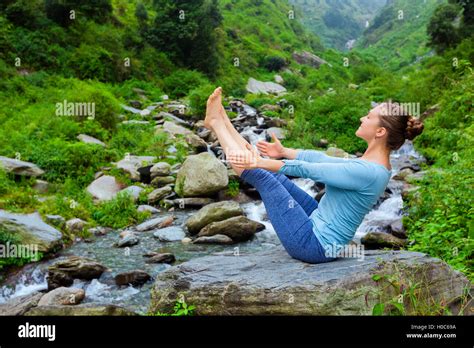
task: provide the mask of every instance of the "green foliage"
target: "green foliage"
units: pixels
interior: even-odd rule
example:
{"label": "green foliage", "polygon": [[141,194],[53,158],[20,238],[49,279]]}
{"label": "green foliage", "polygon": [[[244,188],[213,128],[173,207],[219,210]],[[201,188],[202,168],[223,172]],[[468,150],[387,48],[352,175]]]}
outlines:
{"label": "green foliage", "polygon": [[227,195],[228,194],[232,197],[234,197],[238,195],[240,190],[239,189],[240,186],[238,181],[236,180],[229,180],[227,191]]}
{"label": "green foliage", "polygon": [[363,151],[366,145],[364,141],[358,138],[354,134],[360,124],[360,118],[366,115],[370,108],[370,101],[363,91],[360,91],[346,88],[335,91],[335,93],[327,93],[315,99],[307,100],[296,100],[294,123],[290,128],[290,140],[284,145],[298,148],[302,147],[311,148],[322,138],[328,139],[328,141],[349,152]]}
{"label": "green foliage", "polygon": [[[30,250],[31,254],[27,257],[19,257],[19,255],[16,257],[6,257],[0,254],[0,272],[5,269],[11,266],[22,266],[30,262],[37,262],[43,258],[43,252],[35,252],[35,250]],[[0,246],[2,246],[2,254],[3,252],[7,253],[7,249],[19,244],[21,242],[16,235],[0,227]]]}
{"label": "green foliage", "polygon": [[43,19],[41,13],[42,1],[38,0],[18,0],[16,1],[12,1],[2,6],[5,6],[4,12],[9,21],[16,25],[32,29],[35,29]]}
{"label": "green foliage", "polygon": [[190,2],[186,1],[155,0],[156,15],[154,19],[154,25],[149,31],[147,38],[151,45],[161,51],[169,53],[173,60],[180,62],[186,66],[192,68],[199,70],[211,76],[215,76],[216,71],[215,69],[217,62],[215,28],[219,26],[222,18],[218,8],[216,0],[209,1],[199,0]]}
{"label": "green foliage", "polygon": [[105,22],[112,13],[112,6],[110,0],[45,0],[45,8],[47,16],[52,20],[61,25],[66,26],[72,24],[74,19],[70,19],[71,11],[79,12],[74,16],[83,16],[94,20],[98,22]]}
{"label": "green foliage", "polygon": [[248,94],[245,98],[246,102],[251,106],[257,109],[266,104],[275,104],[275,100],[271,97],[263,95],[253,94]]}
{"label": "green foliage", "polygon": [[[405,265],[402,267],[396,264],[386,273],[372,275],[372,280],[378,284],[378,290],[376,295],[378,301],[374,306],[372,310],[372,315],[376,316],[387,315],[393,316],[416,315],[450,315],[452,314],[449,308],[450,303],[458,299],[452,298],[441,298],[439,301],[434,299],[430,289],[431,284],[428,284],[425,280],[429,271],[418,265],[418,269],[407,270]],[[460,315],[462,315],[467,308],[469,296],[468,295],[469,289],[465,288],[460,303]]]}
{"label": "green foliage", "polygon": [[186,95],[192,90],[208,82],[204,75],[198,71],[188,70],[177,70],[168,76],[163,80],[163,87],[165,91],[172,97],[176,98],[182,97]]}
{"label": "green foliage", "polygon": [[96,206],[94,208],[92,212],[92,218],[100,225],[115,228],[121,228],[144,221],[150,214],[146,212],[138,212],[132,197],[126,193],[119,193],[113,200],[107,201]]}
{"label": "green foliage", "polygon": [[262,64],[261,65],[266,69],[269,71],[278,71],[283,68],[286,64],[286,62],[284,58],[279,56],[266,56],[263,60]]}
{"label": "green foliage", "polygon": [[206,103],[209,96],[213,92],[216,87],[212,85],[208,84],[204,84],[190,91],[188,99],[191,107],[193,111],[193,113],[199,116],[205,116],[206,108]]}
{"label": "green foliage", "polygon": [[459,42],[459,38],[458,29],[453,25],[460,11],[459,7],[452,4],[443,4],[437,8],[427,27],[428,33],[430,36],[429,44],[440,52],[444,51],[446,48],[456,46]]}
{"label": "green foliage", "polygon": [[177,299],[175,304],[173,308],[173,312],[171,313],[165,313],[158,311],[156,313],[148,312],[147,316],[148,315],[153,316],[190,316],[194,315],[194,312],[196,308],[194,305],[189,305],[183,300],[185,299]]}

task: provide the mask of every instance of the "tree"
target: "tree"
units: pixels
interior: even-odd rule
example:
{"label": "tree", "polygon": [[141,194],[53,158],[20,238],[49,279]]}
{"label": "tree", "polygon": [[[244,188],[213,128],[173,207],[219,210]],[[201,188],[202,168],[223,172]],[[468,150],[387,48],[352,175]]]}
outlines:
{"label": "tree", "polygon": [[37,0],[32,1],[28,0],[6,1],[1,3],[0,10],[4,11],[7,19],[15,25],[24,27],[30,29],[35,29],[41,27],[42,19],[44,15],[41,10],[42,10],[42,3]]}
{"label": "tree", "polygon": [[77,13],[76,16],[81,15],[89,19],[91,19],[99,23],[103,23],[109,19],[113,9],[110,0],[45,0],[45,9],[48,18],[63,26],[66,26],[72,23],[70,16],[73,10]]}
{"label": "tree", "polygon": [[461,7],[463,11],[462,14],[463,18],[459,30],[460,35],[464,38],[474,35],[474,1],[470,0],[449,0],[450,3],[455,4]]}
{"label": "tree", "polygon": [[460,8],[454,4],[443,4],[436,9],[427,27],[427,30],[430,37],[429,45],[435,48],[439,53],[450,47],[456,46],[460,40],[458,29],[455,25],[455,21],[460,13]]}
{"label": "tree", "polygon": [[217,0],[196,0],[192,1],[184,0],[156,0],[154,4],[157,14],[154,20],[154,23],[147,36],[147,40],[156,48],[161,51],[168,53],[173,60],[190,68],[199,70],[205,73],[209,76],[214,76],[218,62],[216,50],[217,42],[215,33],[215,29],[220,25],[222,18],[218,8]]}
{"label": "tree", "polygon": [[148,13],[143,3],[141,2],[137,4],[136,8],[135,15],[140,23],[143,23],[147,21],[148,19]]}

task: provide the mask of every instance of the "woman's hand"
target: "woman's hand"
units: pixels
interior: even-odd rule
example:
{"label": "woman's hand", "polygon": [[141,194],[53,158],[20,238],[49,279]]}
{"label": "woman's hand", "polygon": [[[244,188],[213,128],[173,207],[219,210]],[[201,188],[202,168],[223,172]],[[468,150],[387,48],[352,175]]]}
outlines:
{"label": "woman's hand", "polygon": [[247,150],[236,152],[230,152],[227,156],[227,158],[231,164],[239,168],[244,169],[252,169],[259,168],[262,158],[254,147],[247,143],[246,146]]}
{"label": "woman's hand", "polygon": [[271,135],[274,141],[274,143],[269,143],[265,141],[261,141],[263,140],[257,142],[257,147],[261,154],[272,158],[279,158],[284,157],[284,151],[285,149],[274,133],[271,134]]}

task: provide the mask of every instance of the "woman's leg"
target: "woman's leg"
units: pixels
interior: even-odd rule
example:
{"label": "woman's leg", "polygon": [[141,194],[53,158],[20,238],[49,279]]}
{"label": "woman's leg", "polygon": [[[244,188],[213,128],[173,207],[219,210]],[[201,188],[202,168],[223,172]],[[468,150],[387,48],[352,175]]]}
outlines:
{"label": "woman's leg", "polygon": [[299,187],[291,181],[288,177],[283,174],[279,173],[269,172],[274,176],[279,180],[279,181],[304,210],[309,217],[313,211],[318,207],[318,203],[315,198],[314,198]]}
{"label": "woman's leg", "polygon": [[[220,144],[226,156],[229,152],[234,153],[249,151],[233,138],[227,129],[223,121],[219,115],[220,108],[222,108],[221,97],[221,88],[217,88],[211,95],[208,99],[207,103],[206,116],[204,123],[205,127],[215,132],[218,138]],[[240,176],[243,170],[231,164],[232,167],[236,174]]]}
{"label": "woman's leg", "polygon": [[242,137],[240,133],[236,130],[234,126],[231,122],[224,108],[221,103],[221,105],[219,115],[222,120],[231,136],[233,137],[234,141],[238,142],[241,146],[245,148],[246,144],[250,143]]}
{"label": "woman's leg", "polygon": [[327,258],[324,254],[324,250],[314,234],[312,221],[300,205],[291,195],[277,178],[268,171],[261,169],[245,169],[241,175],[242,179],[256,188],[259,192],[270,220],[282,244],[286,250],[293,258],[312,263],[318,263],[331,261],[335,258]]}

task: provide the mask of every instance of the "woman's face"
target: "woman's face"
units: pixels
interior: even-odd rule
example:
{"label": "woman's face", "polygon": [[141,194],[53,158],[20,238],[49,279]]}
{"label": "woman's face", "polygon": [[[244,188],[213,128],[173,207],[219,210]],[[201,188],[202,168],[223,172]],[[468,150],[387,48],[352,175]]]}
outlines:
{"label": "woman's face", "polygon": [[357,130],[356,129],[355,135],[367,141],[368,142],[372,140],[377,136],[383,136],[386,132],[385,128],[381,127],[379,122],[380,114],[381,109],[382,105],[379,105],[374,108],[365,116],[360,118],[361,124]]}

